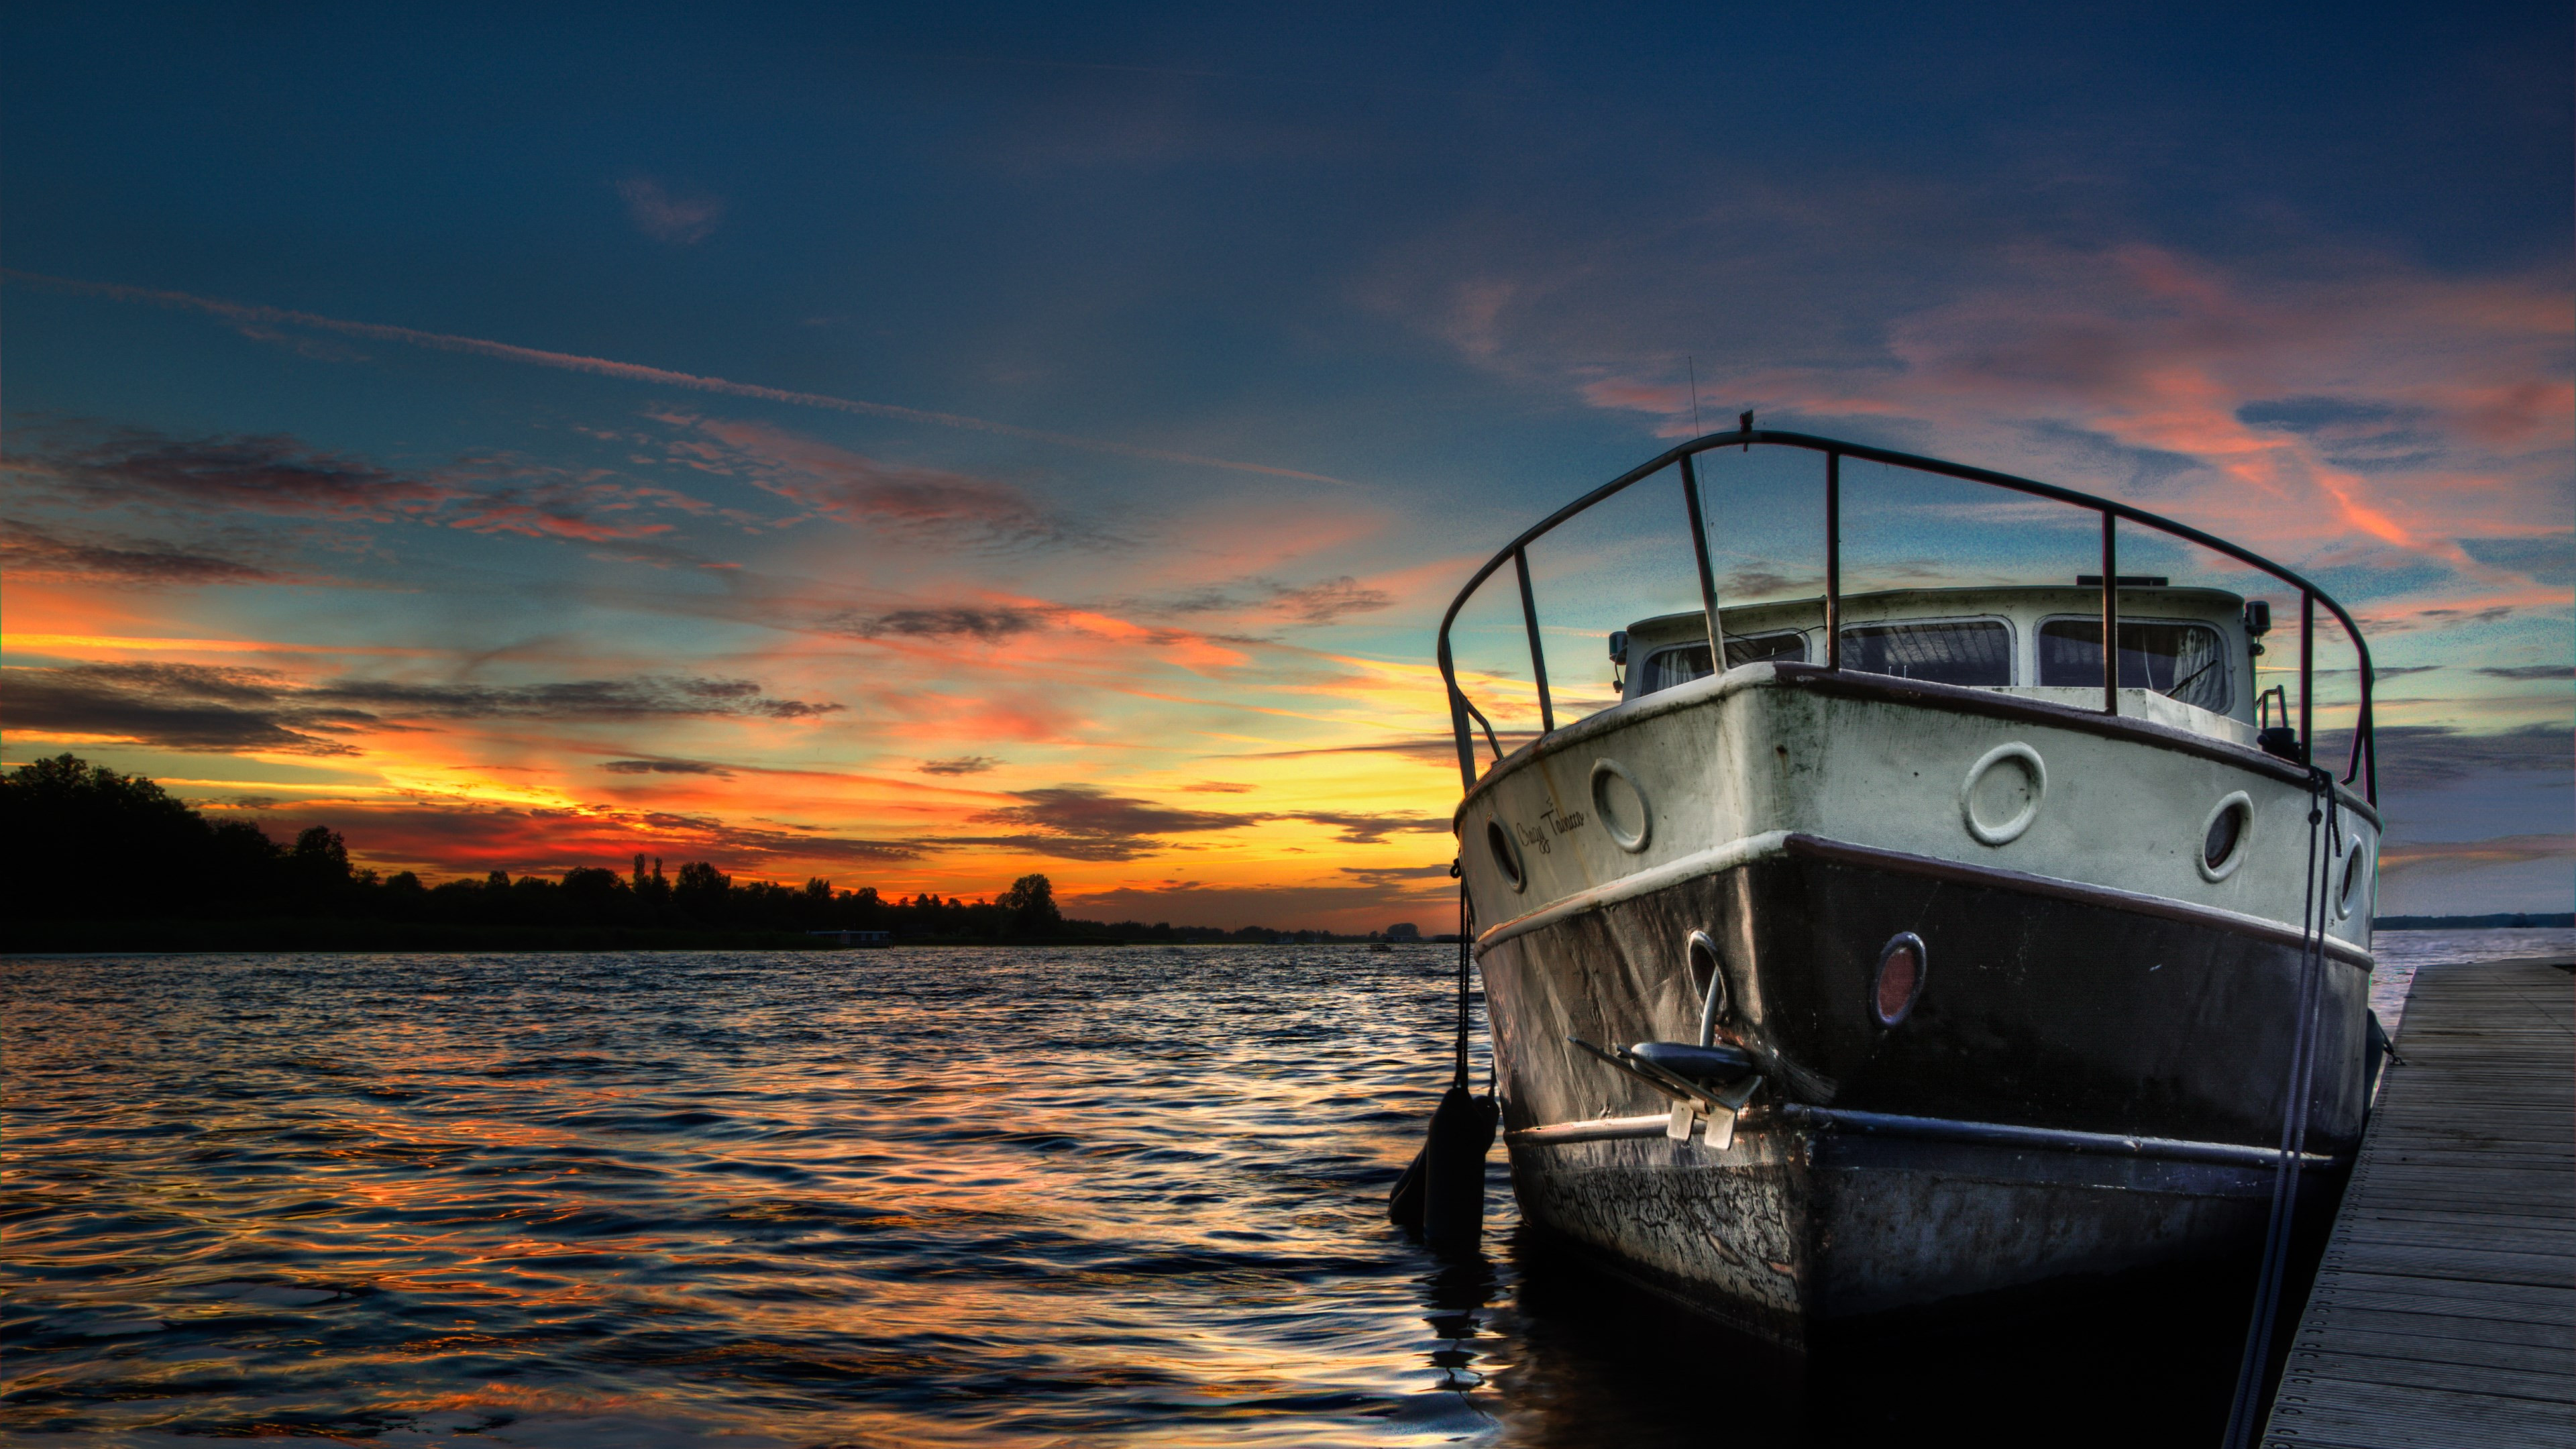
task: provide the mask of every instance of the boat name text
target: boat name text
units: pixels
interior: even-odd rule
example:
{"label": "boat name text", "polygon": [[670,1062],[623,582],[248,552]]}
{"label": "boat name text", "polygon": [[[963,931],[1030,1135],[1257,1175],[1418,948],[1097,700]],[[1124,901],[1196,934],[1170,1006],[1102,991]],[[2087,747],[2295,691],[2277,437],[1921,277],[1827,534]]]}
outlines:
{"label": "boat name text", "polygon": [[1551,852],[1551,836],[1564,834],[1588,824],[1587,816],[1579,811],[1560,813],[1551,808],[1542,814],[1540,826],[1515,822],[1516,831],[1525,845],[1535,845],[1543,855]]}

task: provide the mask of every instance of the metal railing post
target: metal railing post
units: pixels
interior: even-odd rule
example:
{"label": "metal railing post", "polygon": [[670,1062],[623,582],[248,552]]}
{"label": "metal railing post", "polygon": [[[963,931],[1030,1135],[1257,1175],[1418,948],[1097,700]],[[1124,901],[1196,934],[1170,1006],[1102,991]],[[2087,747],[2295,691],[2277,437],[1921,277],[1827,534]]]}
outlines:
{"label": "metal railing post", "polygon": [[1722,675],[1727,669],[1720,611],[1714,585],[1713,568],[1707,545],[1702,502],[1692,455],[1686,453],[1678,461],[1712,661],[1712,673]]}
{"label": "metal railing post", "polygon": [[1825,515],[1825,581],[1824,614],[1826,668],[1837,670],[1841,668],[1839,517],[1839,476],[1840,452],[1828,450],[1826,454]]}
{"label": "metal railing post", "polygon": [[2117,593],[2116,516],[2106,509],[2102,513],[2101,565],[2102,572],[2101,626],[2103,646],[2103,665],[2104,713],[2115,716],[2119,713],[2118,693]]}
{"label": "metal railing post", "polygon": [[2355,648],[2359,697],[2354,729],[2341,782],[2345,784],[2361,781],[2365,798],[2376,807],[2374,696],[2374,668],[2366,642],[2355,629],[2347,629],[2347,637]]}
{"label": "metal railing post", "polygon": [[2311,766],[2313,761],[2313,658],[2315,613],[2313,592],[2303,588],[2301,595],[2300,674],[2301,689],[2299,734],[2302,766]]}
{"label": "metal railing post", "polygon": [[1554,728],[1552,702],[1525,549],[1515,549],[1514,556],[1542,723],[1542,733],[1552,732]]}
{"label": "metal railing post", "polygon": [[1473,738],[1466,713],[1467,705],[1464,694],[1452,689],[1450,696],[1453,730],[1462,778],[1462,790],[1472,791],[1477,781],[1477,771],[1473,751]]}

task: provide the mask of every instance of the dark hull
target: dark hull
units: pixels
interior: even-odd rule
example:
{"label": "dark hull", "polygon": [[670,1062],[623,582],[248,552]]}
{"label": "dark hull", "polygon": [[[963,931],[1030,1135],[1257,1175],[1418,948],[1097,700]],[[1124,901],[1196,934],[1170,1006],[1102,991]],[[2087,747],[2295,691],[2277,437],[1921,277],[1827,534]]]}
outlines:
{"label": "dark hull", "polygon": [[[1490,943],[1482,952],[1515,1186],[1531,1221],[1617,1259],[1632,1274],[1764,1337],[1801,1345],[1817,1323],[2246,1249],[2261,1237],[2272,1182],[2256,1151],[2278,1139],[2301,963],[2296,940],[2212,918],[1961,880],[1930,862],[1856,862],[1807,852],[1760,858]],[[1716,939],[1735,1006],[1727,1032],[1765,1063],[1767,1085],[1725,1151],[1650,1135],[1587,1140],[1528,1129],[1664,1111],[1667,1099],[1579,1053],[1567,1034],[1605,1044],[1688,1037],[1696,1016],[1677,945],[1696,929]],[[2325,959],[2309,1152],[2328,1159],[2348,1155],[2363,1125],[2367,971],[2349,959]],[[1880,946],[1899,930],[1922,936],[1930,959],[1919,1004],[1898,1027],[1879,1026],[1867,1004]],[[2076,1146],[2009,1139],[2014,1128],[2055,1132]],[[1883,1114],[1908,1119],[1901,1135],[1855,1127]],[[2072,1134],[2167,1139],[2125,1149]]]}

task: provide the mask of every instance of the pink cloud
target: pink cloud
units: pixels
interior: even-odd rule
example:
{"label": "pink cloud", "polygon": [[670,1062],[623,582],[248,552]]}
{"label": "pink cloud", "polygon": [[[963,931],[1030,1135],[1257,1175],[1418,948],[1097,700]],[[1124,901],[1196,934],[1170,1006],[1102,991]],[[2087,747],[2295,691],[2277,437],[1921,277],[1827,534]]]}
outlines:
{"label": "pink cloud", "polygon": [[1689,394],[1685,388],[1666,384],[1646,383],[1624,378],[1608,378],[1585,384],[1580,389],[1582,397],[1591,406],[1607,409],[1623,409],[1686,418],[1690,410]]}
{"label": "pink cloud", "polygon": [[[2251,280],[2162,249],[2136,245],[2103,252],[2029,251],[2009,279],[1893,321],[1886,330],[1886,365],[1736,369],[1711,375],[1705,388],[1775,414],[1904,418],[1932,426],[1943,447],[2046,476],[2063,476],[2070,460],[2021,430],[2050,425],[2127,448],[2190,459],[2206,471],[2177,480],[2155,505],[2262,543],[2318,545],[2354,534],[2475,571],[2451,539],[2465,532],[2513,532],[2565,509],[2564,474],[2576,425],[2576,386],[2565,377],[2565,350],[2576,323],[2566,292],[2550,278],[2454,281],[2354,259],[2314,276]],[[1577,385],[1590,405],[1650,413],[1666,437],[1688,433],[1686,397],[1666,379],[1606,376]],[[2361,446],[2362,429],[2286,421],[2302,410],[2382,418],[2377,446]]]}
{"label": "pink cloud", "polygon": [[908,536],[918,541],[993,547],[1070,541],[1084,536],[1083,530],[1059,518],[1020,491],[1005,484],[950,471],[885,462],[762,424],[724,420],[669,418],[695,427],[704,440],[682,440],[683,450],[709,469],[738,474],[757,486],[812,511],[850,525]]}
{"label": "pink cloud", "polygon": [[499,501],[469,506],[448,522],[449,527],[480,533],[507,532],[529,537],[557,537],[591,542],[643,538],[671,532],[674,525],[663,523],[613,524],[533,503]]}

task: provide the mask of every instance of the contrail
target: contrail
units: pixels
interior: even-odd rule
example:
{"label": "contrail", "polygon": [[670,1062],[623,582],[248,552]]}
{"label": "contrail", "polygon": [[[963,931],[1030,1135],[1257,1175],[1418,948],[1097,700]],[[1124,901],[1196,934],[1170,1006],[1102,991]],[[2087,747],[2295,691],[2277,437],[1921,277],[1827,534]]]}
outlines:
{"label": "contrail", "polygon": [[0,278],[115,299],[199,312],[236,322],[295,326],[444,351],[472,354],[524,364],[737,397],[991,433],[1109,454],[1348,486],[1351,481],[1313,473],[1033,429],[980,418],[759,385],[600,358],[542,350],[495,341],[329,317],[263,305],[238,303],[177,292],[65,278],[0,268]]}

